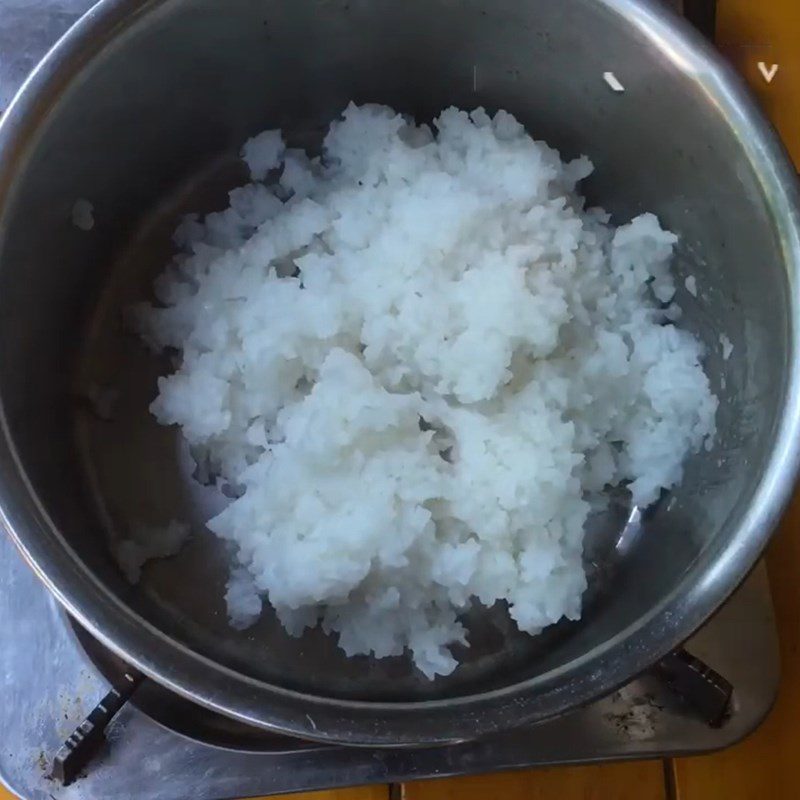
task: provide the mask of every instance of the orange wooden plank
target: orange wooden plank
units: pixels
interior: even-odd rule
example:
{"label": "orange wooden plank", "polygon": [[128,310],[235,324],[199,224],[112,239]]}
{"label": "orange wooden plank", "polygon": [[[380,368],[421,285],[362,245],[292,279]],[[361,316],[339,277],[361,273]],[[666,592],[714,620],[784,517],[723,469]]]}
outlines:
{"label": "orange wooden plank", "polygon": [[403,800],[517,800],[666,800],[662,764],[659,760],[628,763],[556,768],[404,784]]}
{"label": "orange wooden plank", "polygon": [[[800,168],[800,45],[800,2],[796,0],[718,0],[717,43],[746,77],[778,129],[796,164]],[[773,69],[775,74],[768,80]]]}
{"label": "orange wooden plank", "polygon": [[387,785],[374,785],[376,786],[359,787],[353,788],[287,795],[268,798],[262,798],[259,800],[388,800],[389,794],[389,789]]}
{"label": "orange wooden plank", "polygon": [[[273,796],[269,798],[256,798],[252,800],[389,800],[389,789],[387,785],[373,785],[375,786],[360,787],[316,792],[277,796]],[[18,800],[17,796],[8,792],[0,783],[0,800]]]}

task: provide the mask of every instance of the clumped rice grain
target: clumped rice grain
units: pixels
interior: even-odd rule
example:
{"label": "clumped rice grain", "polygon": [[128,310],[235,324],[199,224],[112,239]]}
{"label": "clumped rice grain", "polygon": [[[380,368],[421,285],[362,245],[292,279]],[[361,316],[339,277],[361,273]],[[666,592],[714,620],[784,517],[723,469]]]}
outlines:
{"label": "clumped rice grain", "polygon": [[586,582],[582,565],[583,532],[591,501],[611,486],[627,484],[633,503],[644,508],[681,480],[683,460],[713,438],[717,403],[702,367],[702,343],[680,327],[670,263],[677,238],[648,213],[616,228],[601,209],[587,209],[575,186],[593,170],[587,157],[563,163],[555,150],[531,138],[511,114],[447,109],[430,126],[415,125],[385,106],[351,106],[330,126],[320,158],[286,147],[278,131],[264,132],[242,148],[253,181],[232,191],[225,211],[185,219],[174,236],[181,252],[156,283],[157,303],[136,309],[137,329],[155,349],[179,348],[181,367],[160,380],[152,412],[163,425],[176,425],[232,501],[207,527],[233,544],[236,554],[226,595],[232,623],[242,628],[256,620],[266,599],[292,635],[320,622],[348,654],[410,655],[425,676],[448,675],[457,665],[449,646],[468,639],[458,616],[474,598],[487,606],[504,600],[519,629],[534,634],[563,618],[578,619]]}

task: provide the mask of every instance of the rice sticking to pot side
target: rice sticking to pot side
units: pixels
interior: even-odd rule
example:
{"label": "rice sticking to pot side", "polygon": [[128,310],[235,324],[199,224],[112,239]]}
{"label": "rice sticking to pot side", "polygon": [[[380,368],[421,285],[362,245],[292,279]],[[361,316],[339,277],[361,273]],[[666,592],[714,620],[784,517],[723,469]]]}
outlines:
{"label": "rice sticking to pot side", "polygon": [[487,607],[502,599],[519,628],[533,635],[562,618],[579,619],[586,582],[582,565],[583,528],[593,499],[610,486],[627,484],[634,504],[645,508],[682,478],[682,461],[713,438],[717,403],[702,367],[703,349],[696,337],[672,324],[679,317],[670,262],[677,238],[646,213],[615,229],[601,209],[586,209],[575,185],[593,170],[586,157],[564,164],[556,151],[532,139],[510,114],[445,110],[430,127],[414,125],[385,106],[349,106],[328,132],[320,159],[286,148],[278,131],[264,132],[242,148],[253,182],[232,191],[226,211],[185,219],[174,236],[181,252],[156,283],[157,305],[136,307],[137,328],[152,348],[182,350],[182,365],[161,380],[151,411],[163,425],[177,425],[220,489],[235,498],[207,526],[237,551],[226,596],[232,623],[243,628],[256,620],[266,599],[292,635],[320,622],[347,654],[399,655],[407,649],[425,676],[446,675],[458,666],[448,645],[468,642],[459,615],[474,597]]}

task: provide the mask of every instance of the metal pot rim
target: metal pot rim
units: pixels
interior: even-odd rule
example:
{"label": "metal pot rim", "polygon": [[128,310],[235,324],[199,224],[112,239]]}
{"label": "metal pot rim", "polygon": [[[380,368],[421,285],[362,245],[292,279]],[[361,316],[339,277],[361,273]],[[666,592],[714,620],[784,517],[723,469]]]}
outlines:
{"label": "metal pot rim", "polygon": [[[566,669],[478,695],[419,702],[364,702],[308,695],[255,680],[200,655],[162,633],[108,591],[65,542],[42,507],[16,453],[4,413],[0,410],[4,459],[0,467],[0,519],[30,565],[63,606],[104,645],[166,687],[195,702],[250,725],[313,740],[392,746],[444,743],[462,738],[465,731],[489,732],[556,715],[618,687],[660,659],[691,635],[737,587],[757,560],[788,501],[800,461],[800,259],[800,217],[796,176],[775,132],[761,114],[738,75],[690,25],[653,0],[597,0],[626,21],[697,82],[725,114],[759,176],[772,211],[788,271],[794,276],[784,409],[771,456],[755,490],[752,503],[730,540],[703,553],[668,597],[626,630],[570,663]],[[0,123],[0,210],[6,204],[37,128],[83,66],[145,14],[157,13],[169,0],[100,0],[53,48],[26,81]]]}

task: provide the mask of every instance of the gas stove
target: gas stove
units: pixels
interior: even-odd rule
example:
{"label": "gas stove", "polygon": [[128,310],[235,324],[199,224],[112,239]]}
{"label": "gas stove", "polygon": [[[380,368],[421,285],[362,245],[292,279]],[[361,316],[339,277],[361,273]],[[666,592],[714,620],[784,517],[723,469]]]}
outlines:
{"label": "gas stove", "polygon": [[[337,747],[252,731],[195,706],[147,680],[123,703],[138,677],[71,621],[43,588],[6,538],[0,538],[0,781],[25,800],[125,800],[173,800],[178,797],[214,800],[371,783],[396,783],[417,779],[541,766],[700,753],[729,746],[752,731],[767,713],[776,696],[779,679],[778,644],[765,568],[760,565],[727,604],[683,649],[614,694],[555,720],[482,739],[443,747],[399,750]],[[0,107],[4,107],[29,70],[60,33],[93,3],[89,0],[0,0]],[[699,25],[709,24],[713,1],[683,0],[684,12]],[[74,760],[96,734],[99,745],[73,777]],[[110,703],[122,706],[104,729]]]}
{"label": "gas stove", "polygon": [[[699,753],[730,746],[753,730],[768,712],[776,696],[779,679],[778,645],[766,573],[763,564],[685,648],[694,658],[676,654],[678,664],[667,662],[600,701],[552,721],[461,744],[434,748],[397,750],[339,747],[249,732],[146,683],[124,706],[107,729],[104,743],[76,780],[66,787],[51,776],[54,755],[110,689],[123,681],[124,666],[73,624],[37,580],[6,538],[0,539],[0,712],[0,779],[24,800],[173,800],[177,797],[213,800],[370,783],[386,783],[538,766]],[[734,687],[729,701],[724,687]]]}

